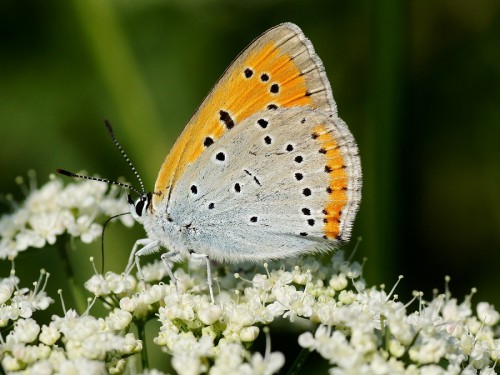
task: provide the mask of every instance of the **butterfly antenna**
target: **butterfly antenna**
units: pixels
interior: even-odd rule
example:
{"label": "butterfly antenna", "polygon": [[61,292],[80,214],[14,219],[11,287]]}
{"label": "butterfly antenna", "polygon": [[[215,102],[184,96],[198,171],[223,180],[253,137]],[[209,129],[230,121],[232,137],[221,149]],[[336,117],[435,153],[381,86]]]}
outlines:
{"label": "butterfly antenna", "polygon": [[93,177],[77,174],[74,173],[63,169],[57,169],[56,171],[57,173],[71,177],[90,180],[95,181],[102,182],[119,186],[130,189],[131,190],[135,192],[140,196],[144,194],[140,192],[132,186],[131,185],[119,182],[101,178]]}
{"label": "butterfly antenna", "polygon": [[140,184],[142,192],[143,193],[138,195],[143,195],[146,193],[143,182],[137,170],[126,153],[121,145],[118,141],[115,135],[109,120],[105,119],[104,122],[106,127],[113,142],[121,154],[128,164],[132,171],[135,175]]}

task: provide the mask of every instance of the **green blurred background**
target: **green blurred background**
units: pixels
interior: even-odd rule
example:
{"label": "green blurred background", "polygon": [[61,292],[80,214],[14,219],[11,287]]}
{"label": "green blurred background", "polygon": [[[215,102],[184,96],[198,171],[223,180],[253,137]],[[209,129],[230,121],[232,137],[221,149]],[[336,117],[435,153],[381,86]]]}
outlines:
{"label": "green blurred background", "polygon": [[[389,289],[400,274],[406,275],[397,292],[403,301],[409,300],[413,289],[423,290],[429,298],[433,288],[444,289],[444,275],[451,275],[451,292],[460,299],[473,287],[479,288],[475,301],[486,300],[500,308],[500,193],[500,4],[499,0],[469,1],[295,1],[165,1],[153,0],[27,1],[3,0],[0,4],[0,192],[21,196],[13,179],[33,168],[41,185],[57,167],[115,178],[122,176],[135,183],[132,174],[108,138],[101,121],[106,117],[114,124],[115,132],[141,173],[148,188],[152,189],[161,162],[195,109],[230,62],[254,38],[272,26],[287,20],[298,24],[313,43],[326,68],[342,118],[347,122],[359,144],[364,175],[363,198],[350,249],[358,236],[364,237],[356,258],[369,257],[364,270],[369,284],[385,283]],[[142,230],[111,226],[108,239],[121,245],[109,246],[106,261],[110,268],[121,271],[133,241],[141,236]],[[43,267],[60,274],[60,265],[50,249],[42,255],[22,255],[15,265],[19,272],[28,267],[26,282],[36,279],[36,270]],[[71,254],[82,281],[92,273],[86,259],[98,249],[80,245],[81,251]],[[55,277],[50,283],[59,287]]]}

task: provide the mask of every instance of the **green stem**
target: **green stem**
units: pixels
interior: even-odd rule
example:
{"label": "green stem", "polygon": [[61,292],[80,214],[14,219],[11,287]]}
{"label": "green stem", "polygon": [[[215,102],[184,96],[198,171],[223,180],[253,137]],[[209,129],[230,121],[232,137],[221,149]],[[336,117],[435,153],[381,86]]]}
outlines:
{"label": "green stem", "polygon": [[311,352],[310,350],[306,348],[302,348],[301,352],[299,354],[296,358],[294,362],[288,372],[287,375],[299,375],[308,357]]}
{"label": "green stem", "polygon": [[143,347],[141,351],[141,362],[142,370],[149,368],[149,365],[147,349],[147,341],[145,337],[145,321],[141,320],[137,320],[139,321],[135,321],[138,333],[138,338],[142,341]]}
{"label": "green stem", "polygon": [[63,270],[66,277],[71,295],[75,304],[75,309],[81,313],[85,311],[87,307],[86,299],[82,292],[81,288],[79,288],[76,282],[68,253],[70,250],[70,242],[68,238],[64,238],[60,243],[60,246],[57,246],[58,252],[63,265]]}

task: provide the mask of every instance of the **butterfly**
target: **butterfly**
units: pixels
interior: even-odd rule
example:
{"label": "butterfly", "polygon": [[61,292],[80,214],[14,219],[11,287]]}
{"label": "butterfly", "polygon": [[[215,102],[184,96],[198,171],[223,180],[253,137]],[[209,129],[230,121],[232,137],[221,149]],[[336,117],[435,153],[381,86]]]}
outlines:
{"label": "butterfly", "polygon": [[254,40],[230,65],[194,114],[162,164],[152,193],[141,192],[138,199],[129,198],[131,214],[144,228],[148,236],[135,242],[127,270],[136,265],[141,274],[139,257],[162,249],[168,249],[161,257],[172,280],[176,283],[170,264],[189,258],[205,259],[207,267],[207,281],[212,301],[214,301],[209,260],[224,262],[262,261],[282,259],[329,250],[350,238],[351,230],[361,198],[362,173],[357,145],[346,124],[338,116],[330,85],[320,59],[299,27],[291,23],[283,23],[270,29]]}

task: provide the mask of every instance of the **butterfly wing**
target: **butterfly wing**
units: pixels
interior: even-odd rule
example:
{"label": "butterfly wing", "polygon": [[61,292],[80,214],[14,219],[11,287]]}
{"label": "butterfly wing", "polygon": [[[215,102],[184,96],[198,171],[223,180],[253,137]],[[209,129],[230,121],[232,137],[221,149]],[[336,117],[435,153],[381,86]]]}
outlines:
{"label": "butterfly wing", "polygon": [[269,30],[253,41],[233,62],[225,72],[195,113],[187,125],[163,163],[159,172],[154,189],[153,208],[170,195],[172,187],[189,166],[199,158],[201,153],[209,147],[229,130],[240,125],[251,115],[263,110],[301,106],[322,111],[336,118],[337,113],[330,86],[320,59],[316,54],[311,43],[296,25],[289,23],[284,23]]}
{"label": "butterfly wing", "polygon": [[233,129],[225,133],[187,169],[185,174],[172,189],[172,199],[168,208],[171,219],[187,230],[179,234],[186,247],[208,255],[213,259],[233,261],[283,258],[330,248],[339,241],[349,239],[350,228],[360,200],[361,172],[357,148],[352,135],[346,135],[343,121],[333,118],[324,112],[297,107],[288,109],[266,110],[250,116]]}

